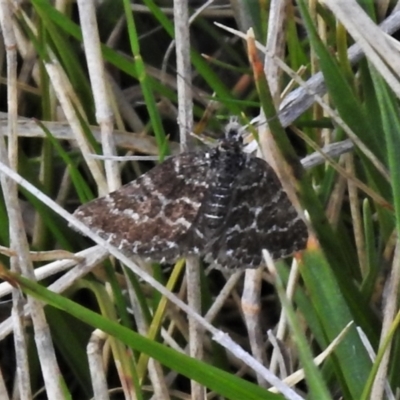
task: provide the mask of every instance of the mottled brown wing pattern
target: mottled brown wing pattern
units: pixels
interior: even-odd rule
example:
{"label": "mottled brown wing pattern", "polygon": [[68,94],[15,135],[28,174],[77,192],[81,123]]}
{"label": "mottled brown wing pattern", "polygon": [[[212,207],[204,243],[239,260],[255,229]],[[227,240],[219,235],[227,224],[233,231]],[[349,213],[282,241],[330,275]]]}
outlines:
{"label": "mottled brown wing pattern", "polygon": [[263,160],[249,155],[246,165],[236,180],[228,217],[225,222],[223,233],[219,240],[214,243],[207,258],[215,260],[218,265],[231,268],[254,268],[262,265],[262,249],[267,249],[271,254],[272,258],[277,259],[288,256],[305,248],[308,235],[307,227],[294,208],[283,189],[278,178],[272,168]]}
{"label": "mottled brown wing pattern", "polygon": [[139,178],[108,195],[80,207],[74,215],[130,257],[136,255],[147,260],[172,262],[181,256],[194,255],[205,256],[208,261],[215,261],[218,265],[232,269],[257,267],[262,264],[262,249],[267,249],[275,260],[305,248],[308,236],[307,227],[289,200],[272,168],[263,160],[243,152],[242,130],[236,121],[227,125],[224,136],[212,150],[180,154],[167,160]]}
{"label": "mottled brown wing pattern", "polygon": [[187,251],[185,247],[188,232],[199,211],[204,194],[208,188],[209,160],[205,157],[199,157],[199,153],[192,152],[179,155],[168,159],[137,179],[104,197],[92,201],[79,207],[74,215],[93,229],[102,237],[107,240],[129,256],[138,255],[148,260],[161,261],[174,261]]}

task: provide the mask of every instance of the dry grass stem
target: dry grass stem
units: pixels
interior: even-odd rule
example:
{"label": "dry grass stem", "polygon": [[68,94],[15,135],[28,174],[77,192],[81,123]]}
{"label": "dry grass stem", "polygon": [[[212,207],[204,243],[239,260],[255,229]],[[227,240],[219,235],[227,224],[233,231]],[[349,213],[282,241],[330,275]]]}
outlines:
{"label": "dry grass stem", "polygon": [[[397,241],[390,274],[388,281],[388,288],[383,311],[383,320],[380,341],[380,347],[384,344],[386,338],[391,328],[391,326],[398,310],[398,300],[400,280],[400,241],[398,238]],[[371,398],[378,400],[383,399],[391,351],[392,346],[390,342],[387,348],[380,364],[371,393]]]}
{"label": "dry grass stem", "polygon": [[[314,362],[317,366],[322,364],[344,339],[346,335],[349,331],[353,324],[353,322],[349,322],[334,340],[329,344],[324,351],[314,358]],[[304,369],[300,369],[295,372],[289,376],[282,380],[285,382],[285,383],[292,387],[305,378]],[[274,393],[277,393],[276,387],[269,390]]]}
{"label": "dry grass stem", "polygon": [[[113,115],[110,104],[109,97],[109,88],[106,79],[100,45],[100,41],[95,11],[94,1],[82,0],[77,1],[78,6],[87,63],[96,110],[96,118],[101,130],[102,147],[104,155],[116,155],[116,146],[113,135]],[[121,180],[119,172],[118,164],[112,160],[105,160],[105,169],[109,191],[113,191],[117,189],[121,186]]]}
{"label": "dry grass stem", "polygon": [[372,63],[394,92],[400,99],[400,89],[399,76],[391,71],[397,71],[400,60],[399,52],[394,50],[392,43],[382,31],[380,27],[375,24],[356,1],[348,1],[324,0],[324,2],[330,9],[338,20],[345,26],[347,30],[361,48],[368,60]]}
{"label": "dry grass stem", "polygon": [[[4,137],[0,141],[0,160],[12,169],[17,169],[18,163],[18,138],[16,132],[18,111],[17,107],[18,101],[16,81],[17,75],[17,57],[15,37],[13,32],[11,12],[7,1],[3,0],[0,3],[0,18],[7,57],[7,76],[8,80],[7,87],[7,98],[9,118],[8,130],[9,134],[8,151],[7,155]],[[34,280],[33,266],[29,258],[29,247],[24,228],[21,211],[19,207],[17,183],[2,174],[1,184],[9,218],[10,240],[10,248],[18,254],[10,259],[11,269],[24,275],[29,278]],[[61,398],[62,392],[60,381],[54,378],[54,374],[59,371],[54,351],[51,335],[45,317],[42,303],[29,296],[27,300],[29,305],[35,336],[35,340],[48,396],[54,398]],[[18,380],[20,395],[24,398],[30,398],[31,394],[27,345],[25,338],[25,327],[23,321],[23,300],[19,290],[13,290],[13,302],[12,317],[14,329],[15,352],[19,375]]]}
{"label": "dry grass stem", "polygon": [[[359,266],[360,270],[364,277],[366,277],[368,272],[367,259],[365,244],[363,224],[362,215],[361,216],[360,198],[358,194],[357,186],[354,183],[354,179],[350,179],[347,181],[348,185],[348,190],[351,213],[352,219],[352,223],[357,251]],[[346,172],[351,176],[355,177],[356,173],[354,163],[354,158],[352,154],[347,154],[345,157]]]}
{"label": "dry grass stem", "polygon": [[95,400],[110,400],[109,391],[107,385],[107,381],[102,349],[103,349],[104,343],[107,337],[105,333],[99,330],[95,330],[92,334],[87,346],[86,352],[88,361],[92,384],[94,396]]}
{"label": "dry grass stem", "polygon": [[[262,272],[262,268],[252,270],[247,268],[245,275],[244,287],[242,297],[242,307],[250,345],[252,354],[254,358],[264,365],[268,365],[268,362],[265,350],[265,343],[264,334],[262,327],[260,315],[261,305],[261,294]],[[268,384],[261,375],[257,374],[257,381],[260,386],[267,388]]]}
{"label": "dry grass stem", "polygon": [[[177,71],[178,113],[181,149],[186,150],[191,147],[191,138],[188,133],[192,131],[193,125],[193,106],[191,80],[190,35],[189,10],[187,1],[183,0],[174,0],[174,7],[175,35],[176,49]],[[186,261],[187,297],[189,307],[191,307],[194,313],[202,314],[201,307],[201,298],[200,263],[198,257],[188,257]],[[189,316],[189,355],[197,359],[203,359],[204,350],[203,347],[203,340],[204,332],[202,326],[194,319]],[[191,384],[191,392],[193,400],[202,400],[205,395],[205,388],[192,379]]]}
{"label": "dry grass stem", "polygon": [[[294,258],[290,271],[286,290],[286,294],[289,301],[293,300],[294,293],[297,286],[300,275],[297,261]],[[280,316],[279,321],[277,326],[276,337],[279,341],[284,341],[287,331],[287,322],[284,310],[282,310]],[[278,347],[274,346],[269,367],[273,373],[276,373],[277,371],[279,356],[280,351]]]}

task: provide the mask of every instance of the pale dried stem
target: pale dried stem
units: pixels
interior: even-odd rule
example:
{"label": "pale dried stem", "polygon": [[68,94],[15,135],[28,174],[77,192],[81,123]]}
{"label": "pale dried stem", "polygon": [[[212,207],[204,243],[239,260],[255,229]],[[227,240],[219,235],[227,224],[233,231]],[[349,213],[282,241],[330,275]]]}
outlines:
{"label": "pale dried stem", "polygon": [[[339,334],[329,345],[324,351],[314,358],[315,365],[320,366],[344,339],[347,334],[350,330],[353,324],[352,321],[347,324]],[[302,380],[304,380],[305,376],[304,369],[299,369],[290,375],[286,377],[283,381],[292,387]],[[269,390],[274,393],[278,392],[274,387]]]}
{"label": "pale dried stem", "polygon": [[[288,5],[288,0],[271,0],[270,4],[269,13],[268,29],[266,45],[266,51],[280,58],[284,58],[285,49],[286,45],[285,40],[285,32],[286,8]],[[275,106],[278,110],[281,97],[281,87],[280,83],[282,71],[272,59],[267,57],[264,64],[264,69],[265,73]]]}
{"label": "pale dried stem", "polygon": [[[397,242],[390,275],[388,282],[388,287],[387,296],[383,312],[383,320],[380,339],[380,347],[384,344],[398,309],[398,299],[400,280],[400,241],[398,238]],[[387,374],[389,365],[391,348],[391,342],[388,346],[382,359],[371,391],[371,399],[378,400],[382,399],[384,393]]]}
{"label": "pale dried stem", "polygon": [[[152,316],[152,321],[147,334],[149,338],[154,338],[156,334],[160,327],[160,323],[161,322],[169,304],[167,298],[162,298],[158,303],[157,307]],[[185,266],[184,259],[177,261],[171,273],[165,286],[169,290],[174,290],[177,282],[183,271]],[[170,326],[175,324],[173,320],[170,322]],[[141,360],[139,358],[138,365],[139,369]],[[182,286],[186,286],[184,280]],[[141,358],[146,358],[148,357],[143,355]],[[182,292],[186,292],[185,288]]]}
{"label": "pale dried stem", "polygon": [[[262,108],[260,114],[259,141],[261,150],[260,154],[276,172],[282,184],[285,191],[296,208],[296,209],[301,210],[294,188],[293,179],[281,157],[278,156],[280,153],[269,129],[266,129],[267,124]],[[270,6],[270,12],[268,24],[268,34],[264,53],[269,54],[273,54],[276,58],[280,59],[285,52],[285,37],[283,32],[285,31],[286,8],[288,5],[288,0],[272,0]],[[272,57],[265,56],[264,63],[264,71],[274,104],[275,110],[279,109],[282,89],[280,83],[280,78],[282,74],[282,70]]]}
{"label": "pale dried stem", "polygon": [[109,400],[109,390],[107,386],[107,377],[103,360],[102,353],[103,346],[107,335],[103,332],[99,330],[95,330],[92,334],[87,346],[87,351],[86,349],[91,379],[93,389],[94,399],[99,400]]}
{"label": "pale dried stem", "polygon": [[129,278],[125,273],[125,277],[127,284],[130,305],[138,331],[141,335],[146,336],[148,335],[148,331],[149,327],[145,317],[144,312],[140,304],[141,304],[138,298],[135,290],[132,286]]}
{"label": "pale dried stem", "polygon": [[[315,101],[314,95],[318,95],[323,96],[326,92],[326,88],[322,72],[319,72],[308,79],[305,85],[298,88],[286,96],[281,103],[278,115],[279,119],[284,127],[288,126],[310,108],[310,107]],[[391,14],[388,18],[379,25],[380,29],[387,34],[391,34],[397,31],[400,27],[400,9]],[[360,46],[356,43],[349,48],[347,54],[350,63],[353,65],[359,61],[364,55]],[[215,25],[245,40],[247,36],[243,33],[215,22]],[[257,47],[261,50],[265,51],[265,47],[257,42]]]}
{"label": "pale dried stem", "polygon": [[[310,95],[313,95],[317,103],[321,106],[324,111],[325,115],[330,116],[344,131],[347,135],[372,163],[387,181],[390,181],[389,173],[387,169],[374,154],[358,137],[343,120],[336,111],[331,108],[324,100],[321,96],[317,94],[310,91]],[[303,80],[292,70],[282,61],[274,57],[274,59],[289,76],[293,79],[301,86],[309,90],[307,83]]]}
{"label": "pale dried stem", "polygon": [[[367,259],[365,244],[363,224],[361,213],[360,199],[357,187],[352,179],[347,180],[351,215],[352,217],[352,224],[357,252],[359,265],[360,270],[363,277],[365,278],[368,272]],[[344,156],[346,165],[346,171],[350,176],[355,176],[354,158],[352,154],[348,154]]]}
{"label": "pale dried stem", "polygon": [[71,98],[72,89],[64,72],[55,59],[52,63],[45,63],[46,70],[49,76],[58,99],[78,143],[79,147],[82,151],[82,154],[90,170],[99,190],[99,194],[103,194],[107,193],[107,186],[99,162],[87,156],[94,152],[89,145],[85,136],[84,132],[72,103]]}
{"label": "pale dried stem", "polygon": [[[243,351],[239,345],[235,343],[232,343],[233,345],[230,350],[236,357],[239,353],[240,355],[239,359],[249,366],[254,370],[257,371],[258,367],[256,367],[258,361],[256,360],[247,353]],[[282,386],[282,381],[278,377],[276,382],[274,377],[274,382],[270,382],[272,381],[268,379],[265,379],[274,386],[276,390],[282,393],[282,395],[289,399],[294,400],[305,400],[295,392],[290,389],[288,392],[288,387],[284,388]],[[213,338],[224,347],[228,346],[225,340],[230,341],[229,336],[221,331],[218,336]],[[271,371],[267,370],[270,375]],[[266,377],[264,374],[264,378]]]}
{"label": "pale dried stem", "polygon": [[[88,273],[108,256],[108,252],[99,246],[95,246],[76,254],[84,259],[84,260],[49,286],[48,289],[60,294]],[[71,260],[62,260],[47,265],[38,269],[38,279],[44,279],[47,277],[71,267],[77,263]],[[13,326],[11,318],[8,318],[0,324],[0,341],[2,339],[12,332]],[[0,285],[2,297],[11,290],[8,284],[2,283]],[[25,305],[24,312],[24,316],[28,315],[29,308]]]}
{"label": "pale dried stem", "polygon": [[150,357],[148,365],[149,376],[151,383],[152,390],[154,391],[153,399],[158,400],[170,400],[170,393],[164,374],[162,365],[157,361]]}
{"label": "pale dried stem", "polygon": [[[231,8],[226,8],[222,3],[221,8],[216,7],[208,9],[203,10],[203,6],[199,7],[202,9],[201,13],[202,17],[213,18],[211,19],[218,18],[232,18],[233,16]],[[134,3],[136,4],[132,4],[132,10],[137,13],[142,13],[149,14],[150,12],[149,8],[145,5]],[[174,13],[173,7],[160,7],[159,9],[163,14],[172,16]],[[213,2],[208,1],[209,4]]]}
{"label": "pale dried stem", "polygon": [[344,167],[337,163],[330,157],[326,154],[322,152],[318,146],[306,135],[304,133],[294,126],[292,126],[293,131],[300,137],[309,145],[315,149],[320,152],[320,153],[332,167],[344,177],[349,180],[352,180],[353,184],[361,190],[379,204],[385,206],[389,209],[391,207],[387,200],[376,192],[371,189],[368,185],[364,183],[359,179],[354,176],[349,174]]}
{"label": "pale dried stem", "polygon": [[[96,17],[96,12],[93,0],[78,0],[77,2],[79,11],[80,23],[85,51],[89,75],[96,111],[96,118],[101,130],[102,146],[104,155],[116,155],[116,148],[113,136],[113,113],[110,105],[108,85],[106,81],[103,58],[101,52],[99,35]],[[121,181],[117,162],[110,160],[105,160],[105,169],[109,191],[117,190],[121,185]]]}
{"label": "pale dried stem", "polygon": [[10,325],[9,333],[13,333],[14,346],[15,350],[16,372],[15,380],[16,380],[18,392],[21,399],[28,399],[32,398],[31,389],[31,383],[29,369],[29,362],[25,328],[24,307],[24,300],[21,292],[17,288],[12,288],[13,304],[11,315],[7,320],[9,321]]}
{"label": "pale dried stem", "polygon": [[[0,19],[6,52],[7,62],[7,97],[8,119],[8,125],[7,129],[9,133],[8,146],[8,163],[11,169],[17,170],[18,164],[18,140],[17,129],[18,107],[17,74],[17,46],[12,24],[11,25],[12,17],[7,0],[1,0],[0,5]],[[14,181],[8,183],[10,189],[13,188],[13,192],[17,192],[17,187]],[[2,157],[6,161],[7,161],[7,157]]]}
{"label": "pale dried stem", "polygon": [[[12,18],[7,0],[0,0],[0,20],[6,53],[7,63],[7,90],[8,124],[7,130],[9,133],[8,158],[6,151],[5,142],[3,138],[0,139],[0,159],[5,163],[9,164],[11,168],[17,170],[18,160],[18,141],[16,127],[18,97],[16,84],[17,78],[16,42],[11,22]],[[29,363],[23,313],[23,309],[24,299],[21,292],[16,288],[12,288],[12,294],[13,304],[12,308],[11,319],[13,322],[14,344],[16,361],[17,381],[19,393],[22,399],[27,399],[32,396],[29,369]],[[18,254],[20,248],[22,252],[26,251],[27,243],[24,242],[22,237],[19,241],[18,234],[19,230],[23,231],[22,220],[21,213],[18,206],[18,191],[16,183],[1,175],[1,185],[6,205],[9,218],[10,242],[10,247]],[[26,265],[19,265],[24,260],[21,257],[15,256],[10,259],[10,266],[12,271],[20,273],[25,269]],[[13,221],[10,217],[15,214],[19,220]],[[16,200],[17,204],[13,204]]]}
{"label": "pale dried stem", "polygon": [[[373,347],[368,338],[363,331],[361,327],[357,327],[357,331],[362,342],[372,362],[375,362],[376,358],[376,354]],[[398,400],[398,395],[396,398],[392,391],[389,383],[387,379],[385,382],[385,393],[387,400]]]}
{"label": "pale dried stem", "polygon": [[[134,385],[130,384],[132,378],[130,369],[132,366],[129,355],[129,349],[127,352],[126,346],[112,336],[109,336],[107,341],[104,343],[106,344],[105,349],[110,348],[113,354],[113,358],[121,384],[125,399],[132,399],[136,398]],[[141,312],[140,303],[135,296],[134,300],[130,302],[132,307],[136,306],[133,313],[135,318],[135,322],[138,322],[139,329],[138,330],[143,336],[147,336],[147,326],[143,321],[146,319],[141,315],[139,318],[137,311]],[[150,364],[149,367],[150,377],[153,385],[154,383],[152,373],[154,366]],[[111,319],[117,320],[117,315],[115,314],[113,309],[111,309],[112,314],[110,315]],[[158,382],[157,391],[164,387]],[[134,293],[131,287],[130,294]],[[109,296],[112,297],[112,292]],[[127,280],[129,286],[129,280]],[[105,286],[109,288],[109,285]]]}
{"label": "pale dried stem", "polygon": [[[326,91],[326,88],[322,72],[319,72],[310,78],[307,82],[307,88],[303,87],[300,87],[289,94],[281,103],[279,117],[283,126],[288,126],[308,109],[314,102],[313,94],[323,95]],[[394,12],[379,25],[380,29],[387,34],[391,34],[397,31],[400,27],[400,9],[399,11]],[[359,61],[364,55],[360,46],[356,43],[349,48],[347,53],[349,61],[353,65]]]}
{"label": "pale dried stem", "polygon": [[[3,36],[7,54],[8,102],[9,124],[8,129],[9,133],[8,156],[6,150],[4,138],[0,139],[0,158],[5,165],[10,165],[11,170],[16,169],[18,164],[18,138],[16,133],[17,121],[17,89],[16,82],[17,74],[16,43],[12,25],[12,17],[7,0],[0,0],[0,14]],[[55,378],[59,372],[50,333],[43,310],[43,304],[29,296],[27,299],[32,320],[35,340],[47,394],[48,398],[62,398],[62,391],[59,376]],[[19,206],[17,184],[2,174],[1,184],[8,214],[9,222],[11,249],[15,251],[17,256],[11,258],[11,268],[21,273],[30,279],[34,279],[33,266],[29,258],[29,247]],[[12,316],[14,324],[14,335],[19,387],[21,398],[31,398],[29,371],[26,345],[23,322],[23,311],[22,299],[19,291],[15,290],[13,294],[13,307]]]}
{"label": "pale dried stem", "polygon": [[[186,257],[186,269],[187,295],[188,305],[197,315],[201,316],[201,291],[200,262],[198,257]],[[191,357],[202,360],[204,355],[203,341],[204,335],[204,328],[197,320],[189,315],[188,321],[189,325],[189,353]],[[205,393],[205,389],[203,386],[192,380],[191,383],[191,398],[194,400],[200,400],[204,399]]]}
{"label": "pale dried stem", "polygon": [[[39,281],[51,276],[59,273],[71,268],[77,264],[81,265],[86,261],[86,257],[90,256],[99,250],[97,246],[83,250],[77,254],[58,250],[49,252],[30,252],[31,259],[35,260],[36,256],[40,261],[44,261],[47,257],[41,257],[39,253],[50,253],[50,257],[53,254],[58,254],[57,260],[46,265],[39,267],[34,270],[36,280]],[[2,282],[0,285],[0,298],[1,298],[11,293],[12,287],[8,282]],[[0,247],[0,253],[5,254],[4,250]],[[61,259],[63,254],[64,252],[65,258]]]}
{"label": "pale dried stem", "polygon": [[[268,342],[272,345],[273,349],[273,355],[274,361],[271,357],[270,370],[282,379],[286,378],[289,374],[289,371],[287,369],[288,364],[284,352],[282,351],[283,343],[282,341],[278,341],[277,336],[273,334],[272,330],[268,330]],[[286,333],[286,329],[287,325],[286,318],[282,310],[280,317],[280,321],[279,322],[283,321],[283,325]]]}
{"label": "pale dried stem", "polygon": [[233,11],[233,15],[235,19],[236,24],[240,30],[244,32],[253,27],[254,21],[250,12],[249,11],[249,6],[250,2],[246,0],[230,0],[230,7]]}
{"label": "pale dried stem", "polygon": [[[225,285],[219,293],[213,304],[209,309],[207,313],[204,318],[211,324],[225,303],[227,299],[231,294],[232,291],[235,287],[238,281],[243,275],[243,271],[238,271],[231,275],[230,275]],[[186,353],[187,347],[183,349],[179,346],[171,336],[172,332],[171,331],[172,326],[175,326],[175,320],[173,320],[168,331],[164,329],[161,330],[161,334],[165,343],[179,352]],[[172,382],[171,381],[177,377],[177,373],[174,372],[167,375],[167,381],[169,386]],[[238,360],[235,358],[234,362]]]}
{"label": "pale dried stem", "polygon": [[[76,110],[80,113],[81,117],[86,118],[82,106],[71,85],[65,73],[62,69],[51,49],[47,49],[50,56],[51,62],[45,63],[45,67],[51,81],[52,85],[63,111],[74,134],[79,146],[82,150],[82,154],[86,161],[99,190],[100,195],[108,192],[107,187],[101,167],[98,161],[89,158],[87,155],[94,152],[93,151],[87,141]],[[36,28],[26,14],[21,11],[21,15],[32,31],[36,33]]]}
{"label": "pale dried stem", "polygon": [[[138,155],[130,156],[110,157],[111,159],[121,161],[152,160],[157,162],[159,150],[153,137],[145,136],[140,133],[129,132],[115,129],[114,133],[117,143],[120,147],[129,149],[144,154],[152,154],[155,156],[142,156]],[[340,142],[330,144],[322,148],[321,151],[316,151],[308,155],[301,160],[304,168],[309,169],[328,161],[321,153],[331,157],[335,157],[353,150],[354,146],[350,140],[347,139]],[[45,134],[36,122],[19,116],[17,128],[18,137],[35,138],[44,138]],[[74,136],[68,123],[49,121],[41,121],[45,127],[51,131],[55,139],[60,140],[73,140]],[[0,112],[0,130],[6,130],[8,114]],[[90,126],[90,129],[95,139],[100,143],[100,132],[98,126]],[[175,142],[169,142],[171,147],[171,153],[174,155],[179,153],[179,144]],[[90,156],[101,160],[107,157],[90,153]]]}
{"label": "pale dried stem", "polygon": [[346,140],[339,142],[329,144],[325,146],[320,150],[308,155],[301,160],[302,165],[305,169],[309,169],[315,166],[322,164],[327,161],[327,157],[331,158],[336,157],[341,155],[352,151],[354,147],[352,143],[348,138]]}
{"label": "pale dried stem", "polygon": [[[270,5],[270,9],[267,40],[265,49],[268,54],[273,54],[279,58],[283,57],[285,49],[284,27],[286,19],[286,8],[289,6],[288,1],[272,0]],[[270,132],[264,129],[259,130],[260,136],[260,143],[265,159],[274,169],[278,174],[282,183],[284,184],[284,189],[292,200],[296,199],[296,197],[293,185],[290,185],[291,180],[282,163],[276,156],[279,152],[277,151],[276,144]],[[274,103],[276,110],[280,109],[279,108],[281,97],[281,89],[280,80],[282,71],[272,57],[265,57],[264,64],[264,71]],[[279,322],[280,332],[280,336],[283,337],[286,330],[286,318],[282,309]],[[271,372],[275,373],[278,353],[276,347],[273,352],[270,367]],[[262,123],[265,117],[261,109],[260,119]]]}
{"label": "pale dried stem", "polygon": [[[177,38],[176,40],[172,40],[165,53],[162,64],[161,69],[162,73],[161,82],[164,82],[167,74],[166,75],[169,60],[173,50],[176,45],[176,55],[179,52],[177,42]],[[195,11],[193,15],[189,18],[188,11],[187,14],[188,22],[189,26],[205,9],[215,1],[213,0],[208,0],[205,4],[201,5],[201,7]],[[174,4],[174,19],[176,16],[176,12],[177,8]],[[178,29],[176,25],[176,20],[175,23],[175,30]],[[189,80],[186,84],[190,84]],[[178,69],[179,72],[179,66]],[[179,20],[179,15],[178,18]],[[178,59],[177,62],[178,64]]]}
{"label": "pale dried stem", "polygon": [[[121,128],[121,130],[124,130],[123,120],[126,124],[131,129],[136,132],[143,132],[145,127],[145,126],[140,117],[137,113],[135,109],[126,97],[126,96],[112,75],[107,73],[107,81],[109,86],[113,93],[114,100],[113,105],[114,112],[116,117],[116,121],[117,127]],[[141,134],[141,137],[145,139],[152,137]],[[116,136],[116,132],[114,130],[114,136]]]}
{"label": "pale dried stem", "polygon": [[[28,86],[29,81],[32,79],[32,72],[36,64],[37,60],[37,54],[35,48],[31,42],[27,42],[27,48],[23,57],[22,56],[23,61],[18,77],[17,81],[19,86],[20,84]],[[23,104],[25,92],[21,90],[18,94],[18,104]],[[14,32],[16,31],[15,26],[17,25],[13,23]]]}
{"label": "pale dried stem", "polygon": [[[268,365],[263,337],[260,324],[261,292],[262,273],[261,269],[253,270],[247,269],[245,275],[245,279],[242,297],[242,309],[247,330],[251,349],[253,355],[261,364]],[[282,48],[284,41],[282,35],[282,29],[285,18],[285,9],[286,1],[281,1],[271,0],[268,30],[267,47],[270,52],[274,54],[282,54]],[[275,107],[279,108],[280,92],[279,77],[280,71],[276,64],[271,62],[271,59],[265,58],[264,71],[266,75],[272,96],[274,100]],[[276,149],[276,145],[268,130],[259,128],[260,147],[262,148],[264,157],[277,172],[281,170],[274,154],[277,154]],[[267,382],[257,373],[257,378],[258,384],[264,387],[268,386]],[[266,119],[261,109],[260,119],[261,127]]]}
{"label": "pale dried stem", "polygon": [[[344,194],[346,189],[347,181],[346,177],[342,175],[338,175],[337,180],[331,193],[329,199],[328,203],[326,207],[326,215],[328,220],[333,227],[336,227],[339,219],[343,203]],[[343,164],[343,161],[341,157],[338,164]]]}
{"label": "pale dried stem", "polygon": [[[34,57],[35,56],[31,53],[34,49],[34,47],[31,41],[27,38],[24,32],[22,32],[20,24],[13,18],[12,22],[18,50],[19,53],[24,60],[30,57],[30,56]],[[40,85],[40,75],[39,71],[38,64],[35,58],[35,63],[30,74],[29,79],[32,79],[39,88]],[[26,85],[20,85],[25,81],[20,81],[18,78],[18,84],[20,89]],[[26,86],[30,88],[32,86]]]}
{"label": "pale dried stem", "polygon": [[[289,301],[292,301],[297,285],[299,278],[300,274],[297,262],[294,258],[290,271],[286,290],[286,294]],[[283,309],[277,326],[276,339],[283,341],[285,337],[287,330],[287,320],[285,314]],[[279,347],[274,346],[269,367],[272,373],[276,373],[277,372],[279,357]]]}
{"label": "pale dried stem", "polygon": [[[312,105],[314,101],[318,102],[328,115],[332,117],[343,129],[349,137],[370,160],[386,180],[390,181],[389,173],[386,168],[377,158],[360,140],[344,122],[337,113],[328,106],[320,96],[326,92],[326,88],[323,79],[322,73],[316,74],[306,82],[301,79],[296,73],[281,60],[273,54],[266,53],[266,56],[272,57],[279,66],[284,71],[302,87],[295,90],[291,93],[282,101],[278,115],[281,122],[282,126],[286,127],[298,117]],[[392,33],[400,26],[400,11],[390,15],[379,27],[383,32]],[[349,61],[353,64],[362,58],[363,54],[357,43],[349,48],[348,53]],[[216,23],[216,25],[229,32],[246,40],[246,35],[243,33],[220,24]],[[265,47],[256,41],[257,48],[265,52]]]}
{"label": "pale dried stem", "polygon": [[57,194],[56,199],[57,204],[62,205],[64,205],[68,198],[70,192],[71,184],[71,176],[68,170],[69,169],[65,169],[61,178]]}
{"label": "pale dried stem", "polygon": [[174,17],[175,35],[176,49],[177,71],[178,114],[181,148],[184,152],[191,147],[189,134],[192,130],[193,124],[193,103],[191,81],[190,41],[190,36],[189,13],[187,1],[181,0],[174,0]]}
{"label": "pale dried stem", "polygon": [[215,318],[225,303],[227,299],[243,274],[243,271],[237,271],[229,277],[226,283],[209,309],[204,317],[207,321],[211,323]]}
{"label": "pale dried stem", "polygon": [[161,335],[165,343],[170,347],[181,353],[185,354],[185,350],[179,345],[173,337],[170,331],[165,329],[166,328],[161,328]]}
{"label": "pale dried stem", "polygon": [[398,51],[396,51],[392,43],[382,31],[380,27],[373,22],[363,9],[355,0],[349,1],[325,0],[323,1],[330,9],[335,16],[345,27],[348,32],[362,49],[368,59],[374,66],[396,95],[400,99],[400,86],[398,70],[398,66],[400,62],[400,56]]}
{"label": "pale dried stem", "polygon": [[[159,155],[159,150],[154,137],[146,136],[140,133],[136,133],[123,130],[116,130],[114,133],[117,144],[121,147],[145,154]],[[34,138],[45,138],[46,136],[41,127],[34,121],[30,119],[19,117],[18,122],[17,129],[19,137]],[[60,140],[75,140],[74,134],[68,122],[41,121],[46,128],[50,130],[55,139]],[[0,112],[0,129],[6,132],[8,114],[6,113]],[[89,126],[94,138],[97,142],[101,142],[101,134],[98,126]],[[179,144],[175,142],[170,142],[171,150],[172,154],[179,154]],[[5,132],[3,133],[6,135],[9,133]]]}
{"label": "pale dried stem", "polygon": [[[314,19],[318,30],[318,34],[325,45],[327,45],[328,38],[327,37],[327,25],[324,19],[317,12],[317,2],[315,2],[315,10],[316,14]],[[327,145],[332,142],[333,133],[331,129],[327,128],[323,128],[316,134],[320,136],[320,143]],[[314,104],[314,119],[318,120],[328,116],[325,110],[321,108],[318,104]],[[320,71],[319,61],[313,46],[311,49],[311,54],[313,58],[312,62],[312,74],[315,74],[319,69]],[[326,104],[330,104],[330,98],[329,94],[325,94],[322,98]],[[339,31],[340,26],[336,27]]]}
{"label": "pale dried stem", "polygon": [[[242,299],[242,307],[247,328],[252,352],[255,358],[266,365],[269,365],[265,352],[265,346],[259,322],[259,315],[261,304],[260,298],[261,292],[261,283],[262,277],[261,272],[256,273],[247,269],[246,273],[245,284]],[[286,16],[286,8],[289,2],[278,0],[272,0],[270,4],[270,8],[266,46],[266,51],[279,57],[283,56],[285,49],[284,27]],[[279,154],[276,144],[269,130],[259,128],[260,145],[263,155],[266,160],[274,169],[278,174],[282,183],[291,182],[284,167],[275,154]],[[271,57],[265,57],[264,64],[264,71],[275,107],[278,111],[281,97],[281,86],[280,84],[281,70],[277,64]],[[285,184],[284,189],[288,194],[291,199],[295,199],[294,189],[289,184]],[[266,382],[257,374],[258,384],[267,387]],[[262,126],[265,121],[264,113],[260,109],[260,121]],[[281,315],[281,321],[283,321],[283,312]]]}
{"label": "pale dried stem", "polygon": [[119,45],[118,44],[120,39],[124,33],[124,29],[126,26],[126,19],[124,15],[121,15],[114,27],[110,33],[105,43],[107,47],[114,48]]}
{"label": "pale dried stem", "polygon": [[[191,139],[188,133],[192,131],[193,123],[193,104],[191,82],[190,39],[190,29],[188,4],[186,0],[174,0],[174,18],[175,34],[177,69],[178,114],[181,148],[185,151],[191,147]],[[187,257],[186,264],[187,296],[188,304],[195,314],[201,315],[201,287],[199,257]],[[189,315],[189,352],[191,357],[202,360],[204,352],[203,345],[204,330],[198,322]],[[191,398],[194,400],[203,400],[205,396],[205,388],[192,379],[191,384]]]}
{"label": "pale dried stem", "polygon": [[[162,368],[159,362],[153,359],[149,359],[148,366],[148,371],[150,380],[155,393],[158,399],[169,399],[168,391],[163,372],[162,373]],[[130,303],[133,315],[138,328],[138,332],[142,335],[146,337],[149,335],[149,327],[142,309],[140,305],[141,303],[137,297],[136,292],[130,283],[130,279],[126,276],[126,280],[128,287],[128,291],[130,298]]]}
{"label": "pale dried stem", "polygon": [[[242,307],[250,345],[252,354],[254,358],[264,365],[268,365],[268,362],[265,351],[265,342],[261,328],[260,317],[261,303],[260,299],[262,278],[262,268],[256,269],[247,269],[245,275],[244,289],[242,296]],[[268,387],[267,383],[261,375],[257,373],[257,381],[259,385],[265,388]]]}

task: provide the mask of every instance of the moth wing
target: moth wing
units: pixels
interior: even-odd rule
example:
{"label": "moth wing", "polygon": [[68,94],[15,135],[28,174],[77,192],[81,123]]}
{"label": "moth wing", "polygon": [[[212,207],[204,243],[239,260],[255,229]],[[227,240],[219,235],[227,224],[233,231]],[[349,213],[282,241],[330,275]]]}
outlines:
{"label": "moth wing", "polygon": [[197,215],[208,186],[206,177],[209,171],[208,160],[199,153],[184,153],[168,159],[137,179],[125,185],[104,197],[96,199],[79,207],[73,214],[79,219],[93,229],[103,238],[107,240],[129,256],[136,255],[149,260],[160,261],[174,261],[182,255],[183,250],[181,244]]}
{"label": "moth wing", "polygon": [[288,256],[301,249],[305,248],[308,235],[307,227],[293,206],[273,169],[263,159],[249,156],[246,167],[238,177],[235,183],[235,191],[233,195],[230,211],[226,219],[224,233],[219,240],[213,244],[210,256],[221,266],[230,268],[256,268],[262,264],[262,249],[267,249],[271,254],[272,258],[277,259]]}

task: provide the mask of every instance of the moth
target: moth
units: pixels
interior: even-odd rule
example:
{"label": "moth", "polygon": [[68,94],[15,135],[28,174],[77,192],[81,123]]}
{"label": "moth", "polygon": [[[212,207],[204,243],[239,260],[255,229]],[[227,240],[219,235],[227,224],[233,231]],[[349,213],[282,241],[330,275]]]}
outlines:
{"label": "moth", "polygon": [[262,249],[267,249],[274,259],[285,257],[305,248],[308,236],[306,225],[291,203],[273,169],[263,160],[245,152],[243,142],[243,129],[235,120],[226,125],[224,136],[215,147],[191,152],[185,152],[169,158],[138,178],[106,196],[94,200],[79,207],[74,214],[80,220],[128,256],[138,256],[148,261],[171,262],[188,255],[202,256],[208,261],[229,269],[256,268],[262,264]]}

